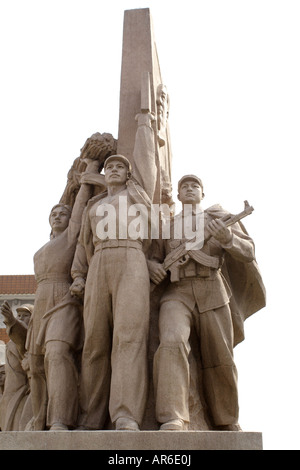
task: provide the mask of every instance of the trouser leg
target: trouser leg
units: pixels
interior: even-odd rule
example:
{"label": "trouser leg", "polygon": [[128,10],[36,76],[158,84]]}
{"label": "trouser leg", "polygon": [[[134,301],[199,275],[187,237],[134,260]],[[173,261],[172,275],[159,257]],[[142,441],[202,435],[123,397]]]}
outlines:
{"label": "trouser leg", "polygon": [[115,423],[118,418],[130,418],[137,422],[140,427],[144,414],[148,392],[147,355],[147,344],[140,342],[121,342],[114,346],[112,354],[112,367],[111,390],[109,408],[112,422]]}
{"label": "trouser leg", "polygon": [[[105,310],[98,305],[94,312],[87,306],[84,313],[89,316],[85,325],[85,341],[82,356],[79,393],[80,405],[80,410],[79,425],[92,429],[103,429],[105,423],[108,415],[108,406],[111,375],[110,353],[111,351],[111,326],[105,314]],[[97,316],[102,317],[103,321],[97,321]]]}
{"label": "trouser leg", "polygon": [[45,367],[48,389],[47,425],[50,426],[56,423],[61,423],[73,428],[76,424],[78,411],[78,376],[71,347],[67,343],[60,341],[50,341],[46,343]]}
{"label": "trouser leg", "polygon": [[111,363],[112,371],[109,409],[112,422],[116,422],[117,418],[129,418],[141,425],[145,410],[148,392],[148,363],[147,356],[149,321],[149,276],[144,256],[141,251],[135,250],[127,251],[126,270],[120,278],[113,295],[113,315],[114,319],[113,340]]}
{"label": "trouser leg", "polygon": [[161,305],[159,316],[159,330],[160,344],[154,356],[154,367],[153,371],[155,396],[156,400],[156,418],[158,422],[163,423],[175,419],[180,419],[189,423],[189,406],[188,402],[189,398],[190,376],[188,356],[190,351],[189,340],[191,325],[191,313],[181,302],[175,301],[168,301]]}
{"label": "trouser leg", "polygon": [[44,364],[44,356],[42,355],[29,354],[29,362],[31,379],[30,381],[31,395],[33,415],[33,429],[36,431],[44,430],[46,426],[46,419],[48,396],[47,391],[47,387]]}
{"label": "trouser leg", "polygon": [[225,305],[224,307],[203,313],[199,316],[200,325],[199,330],[201,354],[203,370],[203,383],[206,401],[215,426],[233,424],[237,424],[239,410],[238,401],[237,372],[233,355],[233,329],[229,305]]}

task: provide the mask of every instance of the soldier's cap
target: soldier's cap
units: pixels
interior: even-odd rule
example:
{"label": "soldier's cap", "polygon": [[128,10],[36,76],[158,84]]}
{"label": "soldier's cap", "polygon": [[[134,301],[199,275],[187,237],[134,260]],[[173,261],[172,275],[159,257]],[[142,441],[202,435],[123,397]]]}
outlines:
{"label": "soldier's cap", "polygon": [[187,174],[189,175],[184,175],[178,182],[178,192],[180,188],[180,187],[184,181],[189,180],[196,181],[201,187],[203,192],[203,184],[201,179],[195,175],[191,174]]}
{"label": "soldier's cap", "polygon": [[33,312],[34,306],[31,304],[25,304],[18,306],[16,309],[17,313],[18,312],[25,310],[29,311],[31,315]]}
{"label": "soldier's cap", "polygon": [[112,155],[108,157],[105,161],[104,166],[104,170],[109,162],[112,161],[116,160],[120,161],[125,164],[130,172],[132,171],[131,163],[130,162],[125,156],[118,154],[116,155]]}

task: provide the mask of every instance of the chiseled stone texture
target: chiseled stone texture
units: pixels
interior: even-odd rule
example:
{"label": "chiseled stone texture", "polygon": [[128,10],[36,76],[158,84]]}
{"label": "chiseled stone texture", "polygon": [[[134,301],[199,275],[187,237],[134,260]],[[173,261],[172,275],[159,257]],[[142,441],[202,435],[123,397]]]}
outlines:
{"label": "chiseled stone texture", "polygon": [[0,432],[0,450],[179,450],[262,450],[262,433],[258,432],[201,431],[180,431],[182,432],[154,431],[126,432],[122,431],[48,431],[25,432],[12,431],[12,432]]}

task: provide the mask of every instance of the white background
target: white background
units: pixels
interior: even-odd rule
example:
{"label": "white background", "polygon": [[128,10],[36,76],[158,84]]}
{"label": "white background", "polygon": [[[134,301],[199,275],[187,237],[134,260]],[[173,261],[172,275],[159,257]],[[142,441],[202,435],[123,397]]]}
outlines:
{"label": "white background", "polygon": [[64,190],[68,170],[88,137],[95,132],[110,132],[117,138],[123,19],[125,9],[150,7],[163,79],[171,96],[170,125],[173,153],[173,184],[185,173],[195,173],[202,178],[206,195],[204,208],[218,202],[231,212],[241,212],[245,198],[256,210],[245,221],[246,228],[255,241],[257,258],[267,290],[267,306],[246,321],[246,340],[234,350],[239,374],[240,408],[240,424],[245,431],[263,431],[264,449],[300,449],[299,362],[300,324],[299,293],[299,184],[300,68],[299,57],[300,35],[300,3],[296,0],[184,0],[109,1],[96,0],[0,0],[0,135],[1,169],[0,192],[1,215],[0,274],[33,274],[32,256],[49,238],[49,212]]}

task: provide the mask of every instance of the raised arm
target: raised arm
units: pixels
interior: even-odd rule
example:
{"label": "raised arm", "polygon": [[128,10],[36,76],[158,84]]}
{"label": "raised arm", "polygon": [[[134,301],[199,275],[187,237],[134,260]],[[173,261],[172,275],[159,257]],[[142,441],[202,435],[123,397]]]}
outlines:
{"label": "raised arm", "polygon": [[14,316],[11,308],[7,301],[3,303],[0,311],[4,318],[4,322],[6,326],[6,331],[11,340],[15,343],[22,357],[24,357],[26,351],[25,349],[25,345],[27,332],[27,328],[24,323],[22,323]]}
{"label": "raised arm", "polygon": [[148,111],[137,114],[136,118],[138,125],[135,141],[135,145],[133,153],[134,160],[133,165],[133,176],[146,192],[150,199],[153,200],[157,177],[157,168],[155,158],[155,145],[154,132],[152,126],[152,122],[154,119],[154,115]]}

